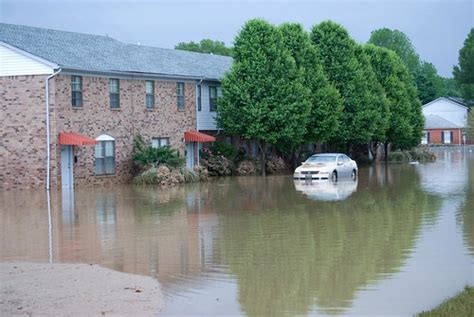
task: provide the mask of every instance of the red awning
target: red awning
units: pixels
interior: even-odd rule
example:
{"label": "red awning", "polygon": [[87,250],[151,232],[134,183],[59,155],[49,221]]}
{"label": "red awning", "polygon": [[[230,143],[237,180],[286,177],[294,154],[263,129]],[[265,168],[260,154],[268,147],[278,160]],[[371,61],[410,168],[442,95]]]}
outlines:
{"label": "red awning", "polygon": [[203,142],[212,142],[216,141],[216,138],[212,136],[196,131],[188,131],[184,133],[185,139],[185,141],[190,142],[198,142],[202,143]]}
{"label": "red awning", "polygon": [[98,143],[97,141],[86,136],[75,133],[59,133],[59,144],[62,145],[94,145]]}

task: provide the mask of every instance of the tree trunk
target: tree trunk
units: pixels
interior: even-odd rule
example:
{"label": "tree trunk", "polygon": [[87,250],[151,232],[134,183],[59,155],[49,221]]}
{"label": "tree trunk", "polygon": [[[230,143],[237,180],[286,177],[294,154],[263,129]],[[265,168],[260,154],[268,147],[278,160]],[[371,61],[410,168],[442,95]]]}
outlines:
{"label": "tree trunk", "polygon": [[377,153],[378,155],[378,149],[380,145],[380,143],[376,141],[370,141],[369,146],[369,150],[372,156],[374,162],[377,162],[378,160]]}
{"label": "tree trunk", "polygon": [[265,141],[258,141],[258,145],[261,152],[261,162],[262,176],[266,177],[266,155],[267,145]]}
{"label": "tree trunk", "polygon": [[388,162],[389,153],[390,149],[390,144],[389,142],[385,142],[384,144],[384,148],[385,162]]}

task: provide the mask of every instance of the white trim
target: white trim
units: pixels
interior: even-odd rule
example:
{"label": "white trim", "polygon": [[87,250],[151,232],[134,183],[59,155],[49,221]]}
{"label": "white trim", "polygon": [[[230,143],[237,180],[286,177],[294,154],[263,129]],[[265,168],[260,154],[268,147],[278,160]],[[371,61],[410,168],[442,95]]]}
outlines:
{"label": "white trim", "polygon": [[8,44],[2,41],[0,41],[0,45],[1,45],[13,51],[31,59],[35,60],[35,61],[43,64],[54,69],[60,68],[59,67],[59,65],[55,63],[42,58],[38,56],[34,55],[14,46]]}
{"label": "white trim", "polygon": [[442,97],[440,97],[422,106],[422,109],[432,104],[441,100],[443,100],[451,103],[464,109],[468,109],[470,108],[459,103],[448,98]]}
{"label": "white trim", "polygon": [[99,136],[94,140],[99,141],[115,141],[115,140],[112,136],[105,134],[103,134]]}

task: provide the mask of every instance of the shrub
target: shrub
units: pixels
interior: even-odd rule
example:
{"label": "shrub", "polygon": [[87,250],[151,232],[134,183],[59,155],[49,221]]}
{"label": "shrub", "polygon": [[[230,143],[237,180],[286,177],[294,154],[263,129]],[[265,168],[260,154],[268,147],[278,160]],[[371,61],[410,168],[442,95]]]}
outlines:
{"label": "shrub", "polygon": [[272,155],[272,156],[267,157],[266,166],[266,171],[271,174],[280,173],[287,171],[287,166],[283,159],[280,157]]}
{"label": "shrub", "polygon": [[232,175],[233,171],[235,167],[233,162],[229,159],[222,155],[218,156],[211,155],[206,159],[202,159],[201,164],[206,167],[208,171],[210,176],[225,176]]}
{"label": "shrub", "polygon": [[239,175],[252,175],[257,174],[257,168],[255,162],[251,160],[244,160],[239,163],[237,169],[236,168],[236,173]]}
{"label": "shrub", "polygon": [[141,170],[151,165],[156,166],[162,164],[175,168],[183,166],[185,162],[184,158],[179,156],[179,152],[176,150],[168,146],[158,148],[154,148],[150,145],[146,144],[142,137],[139,135],[134,138],[133,147],[133,161],[138,165]]}
{"label": "shrub", "polygon": [[199,178],[199,181],[208,181],[208,178],[209,174],[207,168],[204,166],[198,165],[200,166],[194,166],[194,170],[196,174]]}

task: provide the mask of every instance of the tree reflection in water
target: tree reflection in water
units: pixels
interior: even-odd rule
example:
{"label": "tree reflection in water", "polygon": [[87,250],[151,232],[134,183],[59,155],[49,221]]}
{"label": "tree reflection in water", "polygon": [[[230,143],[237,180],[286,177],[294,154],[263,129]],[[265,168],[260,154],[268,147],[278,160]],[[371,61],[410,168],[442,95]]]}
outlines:
{"label": "tree reflection in water", "polygon": [[[384,186],[362,187],[347,200],[337,202],[311,201],[296,192],[288,183],[278,178],[258,179],[250,192],[247,185],[243,184],[239,195],[230,195],[227,202],[221,206],[221,210],[235,213],[222,218],[221,242],[225,261],[238,280],[239,300],[245,312],[250,316],[306,314],[315,305],[326,314],[338,314],[351,305],[355,292],[400,269],[413,247],[421,226],[423,215],[431,210],[439,210],[440,200],[427,194],[419,188],[419,179],[415,169],[408,167],[399,168],[393,174],[389,183],[384,176]],[[254,201],[256,208],[248,209],[249,201]]]}

